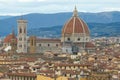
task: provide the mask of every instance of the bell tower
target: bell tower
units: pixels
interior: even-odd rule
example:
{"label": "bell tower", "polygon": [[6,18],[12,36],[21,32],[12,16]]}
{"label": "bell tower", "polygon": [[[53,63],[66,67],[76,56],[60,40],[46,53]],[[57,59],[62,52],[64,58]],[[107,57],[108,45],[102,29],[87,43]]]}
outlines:
{"label": "bell tower", "polygon": [[18,37],[17,40],[18,38],[17,42],[18,40],[17,51],[19,53],[27,53],[27,21],[28,20],[20,19],[17,21],[18,25]]}

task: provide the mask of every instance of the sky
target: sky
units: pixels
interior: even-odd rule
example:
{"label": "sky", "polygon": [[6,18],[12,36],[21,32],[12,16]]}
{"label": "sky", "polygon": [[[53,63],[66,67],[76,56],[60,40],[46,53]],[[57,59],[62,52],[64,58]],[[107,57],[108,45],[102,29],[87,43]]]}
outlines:
{"label": "sky", "polygon": [[76,5],[79,12],[94,12],[92,13],[107,11],[120,11],[120,0],[0,0],[0,15],[21,15],[31,13],[52,13],[67,12],[72,12],[74,8],[75,4]]}

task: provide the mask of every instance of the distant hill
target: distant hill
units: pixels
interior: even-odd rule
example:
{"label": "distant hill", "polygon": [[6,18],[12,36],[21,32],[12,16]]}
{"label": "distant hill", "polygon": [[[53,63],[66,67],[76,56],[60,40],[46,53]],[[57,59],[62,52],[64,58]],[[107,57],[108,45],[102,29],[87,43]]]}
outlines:
{"label": "distant hill", "polygon": [[[63,26],[66,21],[69,20],[72,15],[72,12],[65,12],[67,13],[63,13],[49,14],[45,14],[35,13],[24,15],[23,14],[22,18],[26,19],[27,21],[28,19],[28,30],[41,28],[45,28],[45,27],[47,28],[53,26],[59,25]],[[92,23],[93,24],[89,26],[91,27],[91,26],[95,27],[99,24],[95,24],[98,23],[102,25],[107,23],[117,23],[115,22],[119,23],[120,21],[120,12],[116,11],[112,11],[114,12],[108,12],[92,13],[86,13],[80,12],[79,15],[82,19],[88,23]],[[0,35],[4,36],[10,33],[12,31],[13,27],[17,33],[17,20],[21,18],[21,17],[21,16],[15,16],[11,17],[13,16],[9,17],[10,16],[6,17],[5,16],[2,18],[0,18]],[[111,28],[115,28],[113,27],[117,24],[113,24],[115,25],[111,26]],[[97,31],[99,32],[98,29]],[[94,30],[95,32],[95,29]]]}
{"label": "distant hill", "polygon": [[[88,23],[89,28],[91,33],[91,36],[94,37],[107,36],[107,37],[114,36],[120,36],[120,30],[119,32],[120,28],[120,22],[115,22],[117,23]],[[28,31],[28,35],[34,35],[42,37],[60,37],[61,36],[61,32],[63,27],[62,25],[58,26],[49,27],[41,28],[35,28],[31,29]]]}
{"label": "distant hill", "polygon": [[0,20],[5,19],[12,17],[14,16],[0,16]]}

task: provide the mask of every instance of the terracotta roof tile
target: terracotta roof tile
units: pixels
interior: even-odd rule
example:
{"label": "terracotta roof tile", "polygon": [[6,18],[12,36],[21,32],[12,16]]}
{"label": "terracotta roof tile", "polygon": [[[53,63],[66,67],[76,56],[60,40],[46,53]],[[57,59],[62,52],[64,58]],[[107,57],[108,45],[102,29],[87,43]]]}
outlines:
{"label": "terracotta roof tile", "polygon": [[91,34],[90,33],[87,25],[83,20],[78,17],[72,17],[64,26],[62,32],[62,34],[66,34],[79,33],[85,33],[87,35]]}

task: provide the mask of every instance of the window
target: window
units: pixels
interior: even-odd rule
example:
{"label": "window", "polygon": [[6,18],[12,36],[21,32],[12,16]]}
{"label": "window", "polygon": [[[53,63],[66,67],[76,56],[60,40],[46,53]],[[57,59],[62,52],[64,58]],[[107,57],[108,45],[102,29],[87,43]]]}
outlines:
{"label": "window", "polygon": [[19,45],[19,47],[22,47],[22,45]]}
{"label": "window", "polygon": [[67,76],[65,73],[65,78]]}
{"label": "window", "polygon": [[20,41],[22,41],[22,38],[19,38]]}
{"label": "window", "polygon": [[26,29],[24,29],[24,33],[26,33]]}
{"label": "window", "polygon": [[88,40],[88,38],[85,39]]}
{"label": "window", "polygon": [[21,27],[19,33],[22,33],[22,30]]}
{"label": "window", "polygon": [[41,44],[38,45],[41,46]]}
{"label": "window", "polygon": [[48,44],[48,48],[50,45],[51,44]]}
{"label": "window", "polygon": [[70,41],[70,38],[66,39],[69,41]]}
{"label": "window", "polygon": [[80,38],[78,38],[78,41],[80,41]]}
{"label": "window", "polygon": [[56,47],[58,47],[58,44],[56,44]]}
{"label": "window", "polygon": [[37,69],[33,68],[34,71]]}
{"label": "window", "polygon": [[74,67],[75,69],[75,66]]}
{"label": "window", "polygon": [[31,46],[34,46],[34,42],[35,41],[31,40]]}

